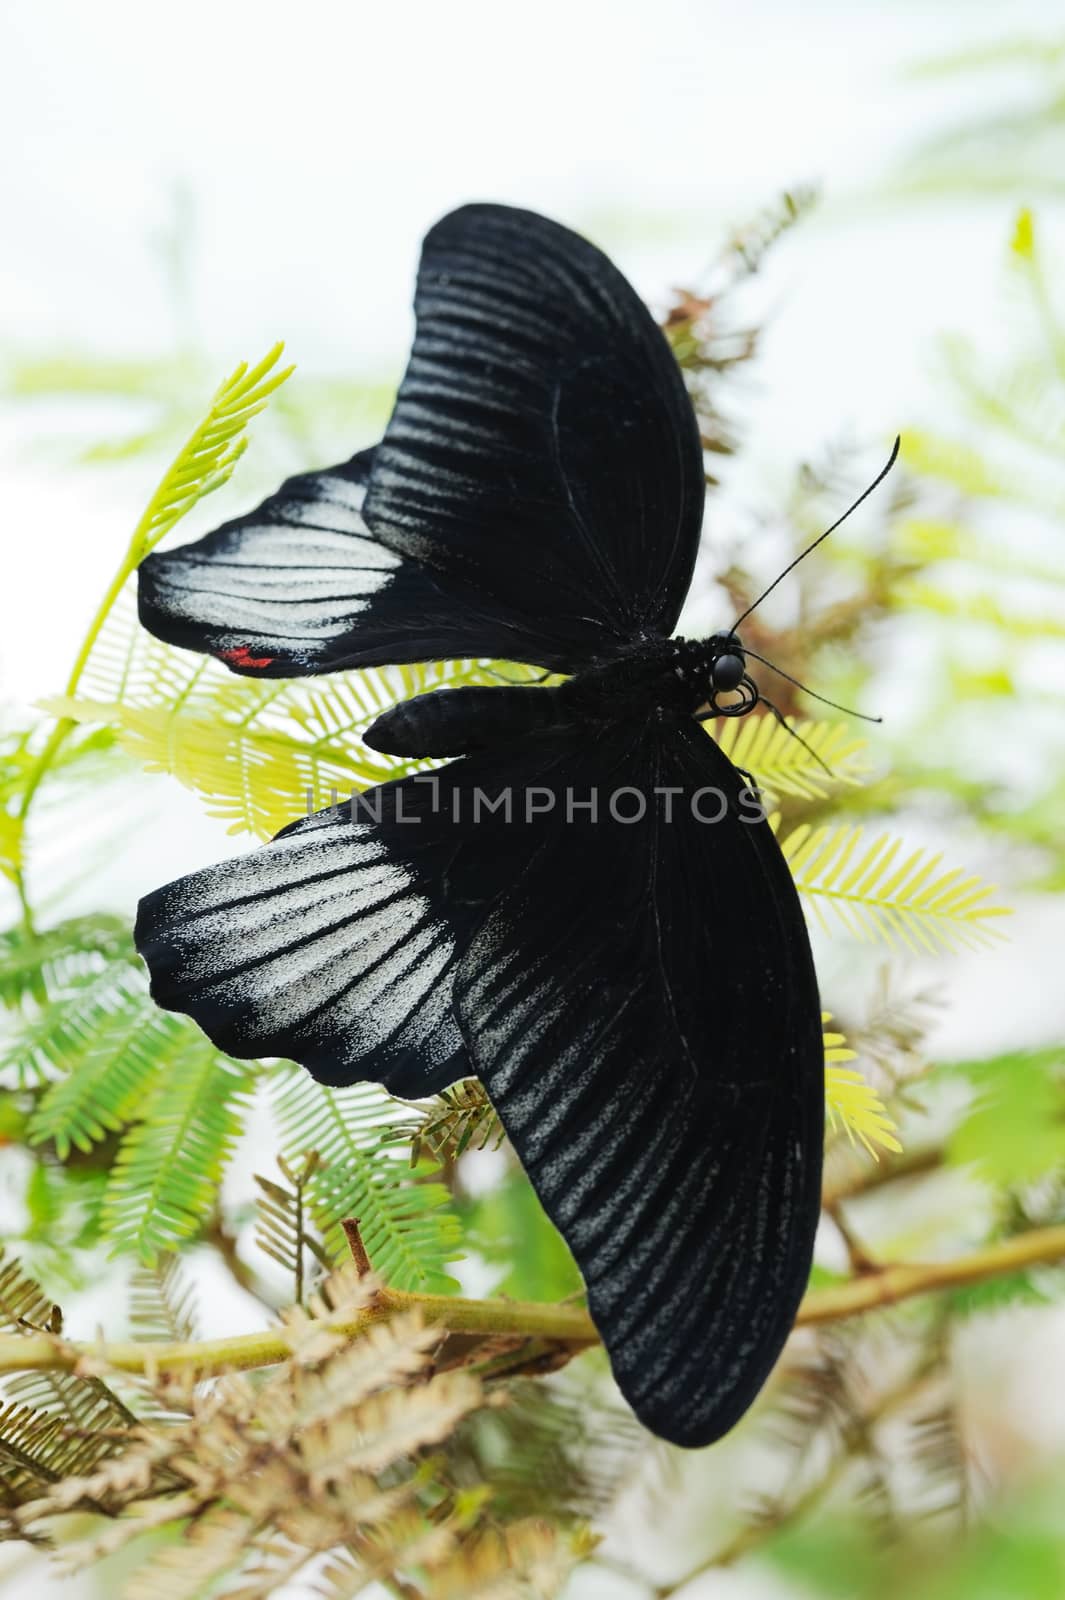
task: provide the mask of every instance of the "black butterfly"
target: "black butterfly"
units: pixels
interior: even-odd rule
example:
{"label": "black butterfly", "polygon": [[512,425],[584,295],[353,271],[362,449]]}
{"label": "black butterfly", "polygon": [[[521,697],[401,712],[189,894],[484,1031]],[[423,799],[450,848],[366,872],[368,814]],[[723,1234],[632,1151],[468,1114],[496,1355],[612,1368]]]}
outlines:
{"label": "black butterfly", "polygon": [[482,1080],[539,1196],[575,1254],[618,1384],[652,1431],[689,1447],[714,1441],[746,1411],[778,1357],[807,1281],[819,1208],[824,1106],[820,1004],[806,928],[789,870],[744,781],[696,717],[749,711],[760,697],[733,631],[697,643],[671,639],[692,575],[704,503],[703,457],[692,407],[666,340],[623,277],[599,251],[567,229],[526,211],[474,204],[447,216],[426,236],[418,279],[414,349],[383,442],[340,466],[291,478],[258,509],[185,548],[149,557],[140,570],[140,618],[161,639],[218,656],[240,672],[276,677],[435,658],[498,657],[573,675],[559,686],[465,687],[428,694],[386,712],[365,736],[377,751],[461,760],[369,791],[353,814],[333,808],[292,824],[267,847],[164,887],[142,900],[135,934],[160,1005],[189,1014],[231,1055],[293,1057],[325,1084],[372,1079],[405,1096],[426,1096],[471,1073]]}

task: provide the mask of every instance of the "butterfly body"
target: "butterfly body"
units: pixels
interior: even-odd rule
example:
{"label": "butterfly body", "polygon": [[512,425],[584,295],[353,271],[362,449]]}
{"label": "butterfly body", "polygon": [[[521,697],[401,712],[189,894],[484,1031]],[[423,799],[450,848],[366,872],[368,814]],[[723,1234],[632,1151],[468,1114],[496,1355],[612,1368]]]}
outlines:
{"label": "butterfly body", "polygon": [[720,662],[736,659],[743,670],[742,645],[731,635],[716,634],[702,641],[679,638],[639,641],[631,650],[575,674],[563,687],[564,700],[578,712],[589,717],[623,717],[651,708],[684,717],[694,716],[700,708],[714,701],[719,690],[736,687],[739,680],[722,685],[715,677]]}
{"label": "butterfly body", "polygon": [[658,638],[640,641],[608,660],[588,666],[550,691],[534,685],[510,686],[509,691],[486,687],[437,690],[400,703],[379,717],[364,733],[364,742],[379,752],[410,758],[425,758],[472,753],[526,735],[565,725],[582,726],[591,732],[602,723],[636,721],[651,713],[674,719],[689,719],[709,703],[723,716],[751,707],[749,700],[736,707],[715,704],[719,693],[738,687],[738,680],[721,684],[717,677],[720,663],[744,665],[739,642],[731,635],[716,635],[700,641]]}
{"label": "butterfly body", "polygon": [[741,641],[727,630],[700,641],[672,638],[694,569],[705,487],[699,432],[678,366],[660,331],[617,269],[585,240],[541,216],[483,204],[448,215],[426,236],[418,282],[416,343],[382,443],[333,468],[293,477],[262,505],[188,547],[152,555],[141,569],[140,616],[155,634],[257,676],[292,676],[430,659],[491,658],[540,666],[555,683],[447,688],[392,707],[365,732],[367,745],[398,756],[451,758],[433,772],[412,772],[290,825],[269,846],[157,889],[142,900],[135,934],[160,1005],[189,1014],[231,1055],[290,1057],[327,1085],[373,1079],[400,1096],[429,1096],[460,1077],[479,1076],[546,1211],[570,1244],[622,1393],[652,1430],[689,1447],[718,1439],[750,1406],[780,1353],[807,1281],[819,1213],[824,1109],[820,1002],[805,923],[788,867],[760,810],[744,812],[744,779],[699,722],[752,711],[758,700]]}

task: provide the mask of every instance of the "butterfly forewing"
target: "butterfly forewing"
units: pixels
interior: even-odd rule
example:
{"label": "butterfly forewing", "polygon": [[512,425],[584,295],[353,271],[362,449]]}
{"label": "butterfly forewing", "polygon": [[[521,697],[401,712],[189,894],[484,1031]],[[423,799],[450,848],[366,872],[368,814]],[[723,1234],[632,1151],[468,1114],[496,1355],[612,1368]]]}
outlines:
{"label": "butterfly forewing", "polygon": [[338,467],[293,478],[258,508],[194,544],[149,557],[140,570],[140,611],[145,626],[172,643],[217,654],[236,671],[268,676],[298,675],[355,666],[452,657],[496,656],[567,670],[674,626],[690,580],[701,523],[704,481],[698,431],[682,379],[665,339],[630,286],[601,252],[577,235],[543,217],[501,206],[477,205],[454,212],[429,232],[423,250],[416,297],[417,331],[411,360],[381,445]]}
{"label": "butterfly forewing", "polygon": [[567,669],[587,660],[591,644],[603,652],[647,633],[671,633],[689,584],[701,523],[704,482],[699,434],[679,369],[660,330],[621,274],[601,252],[569,230],[534,214],[497,205],[467,206],[438,222],[425,239],[416,294],[417,331],[412,354],[366,499],[368,518],[395,547],[419,554],[429,541],[434,563],[464,577],[494,612],[516,628],[509,655]]}

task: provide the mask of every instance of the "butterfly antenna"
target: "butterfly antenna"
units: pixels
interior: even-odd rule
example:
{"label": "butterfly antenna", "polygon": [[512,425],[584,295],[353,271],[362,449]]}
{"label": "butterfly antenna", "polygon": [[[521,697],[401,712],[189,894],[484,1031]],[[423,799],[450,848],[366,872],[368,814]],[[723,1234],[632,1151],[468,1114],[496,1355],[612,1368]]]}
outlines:
{"label": "butterfly antenna", "polygon": [[761,663],[812,698],[846,714],[873,723],[882,723],[883,718],[866,714],[833,701],[815,692],[765,658],[743,646],[743,654]]}
{"label": "butterfly antenna", "polygon": [[785,715],[770,701],[765,697],[759,694],[757,703],[764,704],[774,716],[780,725],[808,751],[830,777],[836,776],[832,770],[821,756],[813,747],[796,729],[792,727]]}
{"label": "butterfly antenna", "polygon": [[900,448],[900,436],[896,436],[890,456],[885,465],[873,480],[836,521],[793,559],[763,592],[733,623],[731,632],[735,633],[740,625],[793,569],[848,518],[879,485],[891,470],[898,456]]}

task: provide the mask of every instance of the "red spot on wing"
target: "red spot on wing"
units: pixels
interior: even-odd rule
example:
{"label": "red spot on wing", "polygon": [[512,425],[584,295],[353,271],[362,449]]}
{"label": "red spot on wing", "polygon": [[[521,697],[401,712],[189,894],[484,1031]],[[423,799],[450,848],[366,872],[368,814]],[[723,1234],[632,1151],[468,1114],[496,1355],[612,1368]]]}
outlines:
{"label": "red spot on wing", "polygon": [[236,647],[219,651],[218,654],[221,659],[234,666],[242,668],[260,669],[271,665],[276,658],[272,656],[252,656],[250,647],[246,645],[241,645]]}

